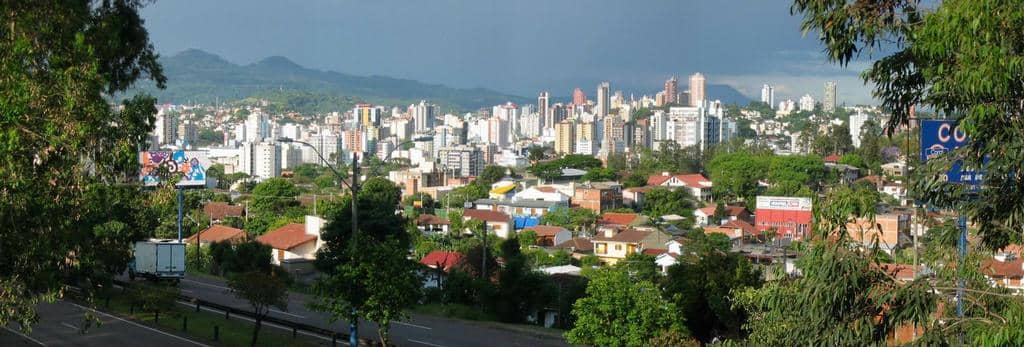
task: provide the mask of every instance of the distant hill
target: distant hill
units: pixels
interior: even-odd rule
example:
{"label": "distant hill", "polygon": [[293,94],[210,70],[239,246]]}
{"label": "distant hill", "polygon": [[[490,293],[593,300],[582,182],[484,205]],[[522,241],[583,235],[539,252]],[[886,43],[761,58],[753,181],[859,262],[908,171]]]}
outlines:
{"label": "distant hill", "polygon": [[151,84],[140,86],[140,90],[157,96],[160,103],[202,103],[225,102],[250,98],[266,99],[276,106],[305,113],[313,113],[348,110],[354,103],[365,102],[390,105],[407,104],[424,99],[439,105],[446,111],[467,111],[511,101],[518,103],[529,103],[529,99],[481,88],[464,89],[382,76],[357,76],[338,72],[316,70],[303,67],[284,57],[274,56],[249,65],[233,64],[214,54],[199,50],[193,49],[160,59],[168,80],[166,89],[160,90]]}
{"label": "distant hill", "polygon": [[731,86],[727,85],[709,84],[706,87],[706,94],[708,99],[713,100],[721,100],[723,104],[736,104],[742,106],[746,105],[753,100],[740,92]]}

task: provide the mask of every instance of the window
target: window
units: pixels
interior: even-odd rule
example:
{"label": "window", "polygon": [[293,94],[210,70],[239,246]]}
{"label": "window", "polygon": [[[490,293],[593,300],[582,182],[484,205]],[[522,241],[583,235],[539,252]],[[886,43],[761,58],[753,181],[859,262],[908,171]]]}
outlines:
{"label": "window", "polygon": [[606,254],[607,252],[607,244],[605,243],[596,243],[595,246],[595,253],[598,254]]}
{"label": "window", "polygon": [[616,251],[621,251],[622,249],[622,245],[618,244],[614,246]]}

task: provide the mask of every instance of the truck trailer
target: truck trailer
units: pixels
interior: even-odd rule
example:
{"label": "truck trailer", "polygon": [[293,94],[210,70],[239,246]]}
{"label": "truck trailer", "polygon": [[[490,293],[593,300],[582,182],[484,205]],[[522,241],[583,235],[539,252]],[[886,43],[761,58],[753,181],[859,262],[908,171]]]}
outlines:
{"label": "truck trailer", "polygon": [[133,279],[138,276],[154,280],[171,280],[176,283],[185,276],[185,244],[173,239],[152,239],[145,241],[139,241],[135,243],[133,260],[129,265],[129,278]]}

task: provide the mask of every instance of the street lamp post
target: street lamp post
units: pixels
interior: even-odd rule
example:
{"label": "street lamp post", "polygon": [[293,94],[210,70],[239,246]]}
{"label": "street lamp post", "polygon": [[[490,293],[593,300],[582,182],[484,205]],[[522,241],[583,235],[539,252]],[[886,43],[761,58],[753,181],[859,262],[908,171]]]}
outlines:
{"label": "street lamp post", "polygon": [[[341,183],[349,187],[352,196],[351,209],[351,214],[352,234],[350,240],[350,251],[351,261],[355,262],[356,249],[356,245],[358,234],[358,221],[357,196],[359,187],[358,183],[359,173],[357,156],[353,152],[352,161],[352,180],[351,184],[345,182],[344,177],[325,159],[317,148],[309,143],[288,138],[279,138],[278,141],[284,143],[298,143],[311,148],[321,160],[337,177]],[[352,318],[349,323],[350,333],[350,347],[358,347],[358,319],[356,315],[356,311],[353,307],[352,314]]]}

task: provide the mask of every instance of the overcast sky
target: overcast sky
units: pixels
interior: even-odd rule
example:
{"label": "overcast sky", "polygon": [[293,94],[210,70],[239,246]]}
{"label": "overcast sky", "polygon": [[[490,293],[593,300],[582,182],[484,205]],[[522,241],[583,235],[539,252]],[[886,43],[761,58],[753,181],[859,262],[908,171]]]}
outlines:
{"label": "overcast sky", "polygon": [[857,61],[846,70],[827,63],[818,40],[813,33],[804,38],[799,31],[799,18],[789,14],[789,1],[771,0],[459,0],[383,0],[361,1],[325,0],[281,1],[257,0],[159,0],[142,11],[155,46],[165,56],[191,48],[202,49],[243,65],[274,55],[285,56],[306,67],[363,75],[383,75],[462,87],[481,87],[531,97],[546,89],[556,96],[568,96],[577,85],[592,95],[598,81],[611,80],[613,90],[656,91],[671,74],[680,76],[680,88],[685,90],[685,76],[700,71],[713,84],[728,84],[757,100],[762,83],[775,83],[777,101],[809,93],[820,101],[825,80],[838,80],[840,103],[871,103],[869,90],[856,75],[867,65]]}

